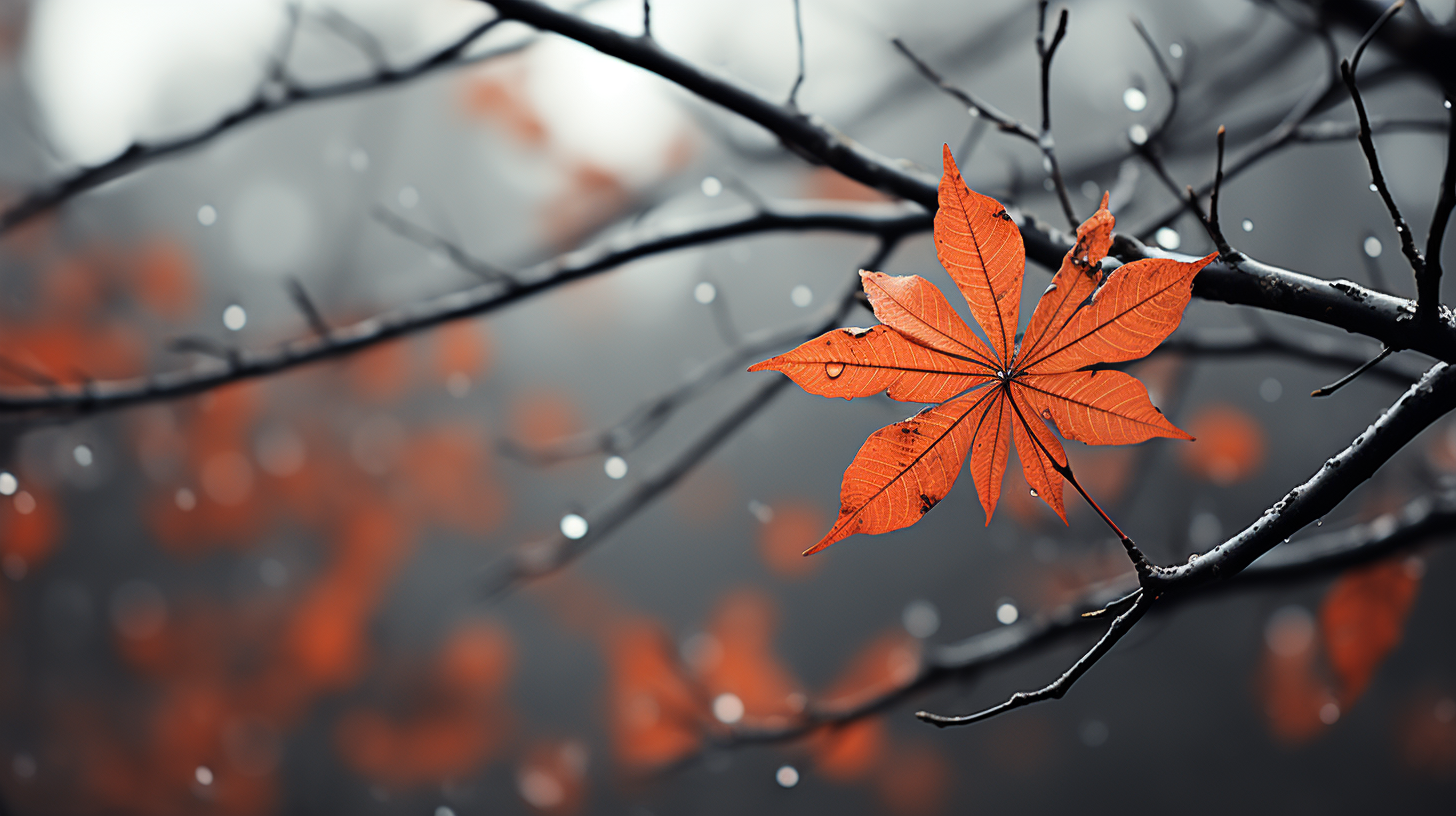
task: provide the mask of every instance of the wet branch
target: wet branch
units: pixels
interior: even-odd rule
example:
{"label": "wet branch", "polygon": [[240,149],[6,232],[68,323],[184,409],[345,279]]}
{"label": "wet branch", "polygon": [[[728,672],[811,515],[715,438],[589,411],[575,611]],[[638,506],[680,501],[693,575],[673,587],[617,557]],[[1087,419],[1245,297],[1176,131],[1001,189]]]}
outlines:
{"label": "wet branch", "polygon": [[[361,47],[374,65],[373,72],[356,78],[312,86],[300,85],[288,77],[282,57],[274,59],[260,87],[246,104],[193,133],[148,143],[135,142],[110,160],[76,169],[64,176],[29,191],[23,198],[0,211],[0,236],[34,217],[83,193],[172,156],[201,147],[251,121],[307,104],[365,93],[400,85],[439,71],[473,65],[522,50],[531,43],[530,39],[471,55],[470,48],[503,21],[501,17],[481,23],[424,58],[399,67],[389,67],[376,47],[370,48],[359,41],[361,28],[335,11],[322,17],[326,24]],[[284,43],[291,43],[291,33]]]}
{"label": "wet branch", "polygon": [[348,325],[332,328],[324,336],[296,338],[272,349],[235,352],[226,364],[164,373],[141,379],[96,382],[79,389],[73,386],[0,392],[0,415],[91,413],[145,403],[181,398],[235,382],[268,376],[315,362],[346,356],[389,340],[422,332],[447,321],[486,314],[567,283],[602,273],[644,257],[748,235],[772,232],[820,230],[877,236],[887,240],[931,229],[931,218],[925,212],[892,206],[813,203],[804,205],[784,205],[772,211],[738,210],[677,220],[663,225],[639,228],[601,246],[575,251],[518,274],[515,285],[491,283],[421,301]]}
{"label": "wet branch", "polygon": [[1050,98],[1050,67],[1056,51],[1066,35],[1069,13],[1065,6],[1061,9],[1056,30],[1049,44],[1045,41],[1045,29],[1048,0],[1038,0],[1038,25],[1036,45],[1040,62],[1040,88],[1042,119],[1037,144],[1041,150],[1062,209],[1072,229],[1076,229],[1080,221],[1072,207],[1064,179],[1055,153],[1054,140],[1051,131]]}
{"label": "wet branch", "polygon": [[[639,482],[625,487],[598,509],[583,514],[587,522],[586,534],[571,539],[563,533],[519,547],[488,567],[482,579],[482,593],[489,598],[497,598],[530,581],[544,577],[562,569],[603,540],[642,509],[671,488],[754,417],[792,381],[786,377],[775,377],[758,386],[729,412],[703,430],[666,462],[649,471]],[[857,271],[848,287],[823,314],[815,327],[799,336],[805,340],[838,326],[851,309],[860,303],[860,280]],[[900,235],[882,237],[875,253],[855,269],[880,267],[900,241]]]}
{"label": "wet branch", "polygon": [[[801,718],[781,726],[767,727],[744,724],[706,733],[710,749],[730,749],[757,744],[778,744],[797,740],[817,730],[840,727],[886,711],[953,680],[963,680],[1032,657],[1103,626],[1100,619],[1123,613],[1135,600],[1138,590],[1131,576],[1089,586],[1074,601],[1044,613],[1029,616],[1015,624],[991,630],[951,644],[924,646],[916,671],[902,681],[837,706],[810,702]],[[1456,531],[1456,491],[1448,490],[1412,500],[1397,512],[1338,530],[1332,530],[1275,548],[1237,575],[1199,589],[1163,598],[1149,610],[1156,615],[1167,614],[1185,603],[1231,595],[1264,586],[1283,586],[1315,580],[1426,545],[1450,544]],[[680,768],[702,757],[701,753],[679,760],[672,768]]]}
{"label": "wet branch", "polygon": [[502,440],[501,452],[538,467],[592,455],[630,453],[657,432],[683,406],[729,376],[742,370],[745,363],[803,338],[823,322],[817,319],[787,328],[759,332],[746,338],[725,353],[697,369],[672,388],[643,401],[619,421],[605,428],[576,434],[539,447],[529,447],[510,439]]}
{"label": "wet branch", "polygon": [[[711,103],[741,115],[769,130],[796,152],[808,156],[865,185],[914,201],[931,211],[936,207],[938,178],[875,153],[832,128],[720,76],[708,74],[656,46],[531,0],[480,0],[494,6],[502,16],[573,39],[610,56],[651,71]],[[1456,362],[1456,323],[1445,317],[1431,323],[1408,319],[1407,301],[1354,286],[1337,288],[1327,281],[1249,259],[1235,269],[1220,261],[1209,265],[1196,278],[1194,295],[1233,304],[1254,306],[1321,322],[1374,338],[1395,347],[1417,350],[1437,358]],[[1064,234],[1023,212],[1018,220],[1029,259],[1049,268],[1057,268],[1071,243]],[[1318,88],[1291,111],[1276,142],[1288,139],[1324,94]],[[1120,235],[1113,252],[1122,261],[1169,254],[1152,252],[1139,242]]]}

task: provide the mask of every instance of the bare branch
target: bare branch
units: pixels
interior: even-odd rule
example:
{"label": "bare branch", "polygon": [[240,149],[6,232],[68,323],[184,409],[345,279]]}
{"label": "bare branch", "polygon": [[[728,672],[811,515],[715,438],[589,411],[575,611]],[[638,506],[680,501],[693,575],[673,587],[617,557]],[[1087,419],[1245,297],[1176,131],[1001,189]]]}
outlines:
{"label": "bare branch", "polygon": [[1047,686],[1031,692],[1017,692],[1003,703],[970,715],[954,716],[937,715],[923,710],[916,713],[916,717],[939,727],[972,724],[1027,705],[1051,699],[1059,699],[1064,696],[1071,686],[1116,645],[1147,612],[1148,602],[1140,593],[1131,608],[1117,616],[1102,638],[1069,669]]}
{"label": "bare branch", "polygon": [[376,206],[372,211],[373,217],[392,232],[430,251],[443,253],[457,266],[487,283],[502,284],[511,289],[519,284],[511,272],[491,264],[468,252],[457,243],[414,223],[383,206]]}
{"label": "bare branch", "polygon": [[1339,390],[1388,357],[1394,350],[1389,347],[1384,347],[1380,353],[1341,379],[1331,384],[1317,389],[1311,392],[1310,397],[1321,397],[1328,396]]}
{"label": "bare branch", "polygon": [[479,24],[440,49],[408,65],[396,68],[380,65],[369,75],[317,86],[299,86],[287,80],[284,66],[276,58],[268,72],[268,78],[283,85],[277,92],[262,87],[249,102],[202,129],[189,134],[151,143],[135,142],[112,159],[77,169],[65,176],[36,188],[0,213],[0,236],[36,216],[104,183],[130,174],[168,157],[200,147],[246,123],[302,105],[370,92],[399,85],[442,70],[472,65],[519,51],[531,43],[531,38],[467,57],[470,47],[498,25],[503,19],[497,18]]}
{"label": "bare branch", "polygon": [[793,0],[793,4],[797,45],[798,67],[796,78],[788,97],[787,104],[790,108],[798,109],[797,96],[806,74],[804,36],[800,0]]}
{"label": "bare branch", "polygon": [[1073,208],[1055,152],[1051,128],[1050,105],[1050,69],[1056,50],[1065,37],[1069,15],[1068,11],[1064,6],[1060,11],[1057,28],[1049,45],[1045,40],[1045,19],[1048,0],[1038,0],[1038,27],[1036,45],[1040,61],[1040,80],[1042,120],[1037,142],[1043,154],[1045,163],[1064,214],[1073,230],[1077,228],[1079,220]]}
{"label": "bare branch", "polygon": [[1441,259],[1442,243],[1453,211],[1456,207],[1456,108],[1452,108],[1452,103],[1448,98],[1445,102],[1449,112],[1449,120],[1447,138],[1447,156],[1439,194],[1428,236],[1425,258],[1431,289],[1435,294],[1433,298],[1439,296],[1439,282],[1443,272],[1443,263]]}
{"label": "bare branch", "polygon": [[603,429],[576,434],[543,447],[531,448],[510,440],[503,441],[502,452],[539,466],[597,454],[622,454],[630,452],[656,433],[679,408],[731,374],[740,372],[744,363],[804,337],[823,321],[817,319],[787,328],[761,332],[744,339],[741,343],[695,371],[672,388],[644,401],[619,421]]}
{"label": "bare branch", "polygon": [[1360,41],[1351,60],[1341,62],[1341,75],[1354,103],[1360,127],[1358,139],[1372,176],[1372,187],[1381,197],[1395,226],[1403,253],[1411,267],[1416,281],[1417,295],[1417,314],[1427,320],[1435,319],[1439,299],[1438,280],[1433,280],[1416,245],[1409,225],[1403,217],[1381,170],[1366,110],[1355,79],[1359,60],[1365,48],[1384,23],[1404,6],[1404,0],[1397,0],[1376,22]]}
{"label": "bare branch", "polygon": [[901,39],[895,37],[891,42],[894,47],[912,63],[918,72],[942,91],[954,98],[966,107],[972,117],[993,122],[1001,131],[1015,135],[1034,143],[1038,141],[1037,133],[1029,127],[974,96],[966,91],[950,84],[937,72],[915,55]]}
{"label": "bare branch", "polygon": [[327,338],[299,338],[267,351],[238,352],[227,366],[171,372],[142,379],[96,383],[92,389],[27,393],[19,390],[0,393],[0,416],[46,413],[88,413],[184,397],[235,382],[263,377],[323,360],[342,357],[395,338],[418,333],[451,320],[489,313],[570,282],[614,269],[633,260],[678,249],[703,245],[742,236],[770,232],[823,230],[877,236],[887,240],[931,229],[930,215],[887,205],[851,205],[839,204],[784,206],[776,211],[715,213],[636,230],[601,246],[573,252],[521,273],[519,285],[484,284],[376,315],[353,324],[332,329]]}
{"label": "bare branch", "polygon": [[290,297],[296,306],[305,317],[311,329],[320,337],[327,337],[330,332],[330,328],[300,280],[291,277],[286,282]]}
{"label": "bare branch", "polygon": [[[838,727],[877,714],[953,679],[964,679],[1040,653],[1098,626],[1098,620],[1109,615],[1120,615],[1141,596],[1130,576],[1085,588],[1073,602],[1047,612],[1027,616],[1019,623],[991,630],[952,644],[926,646],[916,672],[901,682],[848,704],[830,707],[810,703],[799,720],[780,727],[767,728],[739,725],[721,734],[707,734],[715,749],[793,741],[819,729]],[[1395,513],[1279,546],[1233,577],[1192,591],[1164,597],[1149,611],[1165,615],[1190,600],[1230,594],[1264,586],[1281,586],[1316,579],[1428,544],[1449,544],[1456,529],[1456,492],[1448,491],[1415,499]],[[701,753],[678,761],[669,771],[686,765],[700,757]]]}
{"label": "bare branch", "polygon": [[[568,538],[564,533],[520,547],[488,568],[482,582],[483,592],[487,597],[496,598],[528,582],[559,571],[604,539],[643,508],[678,482],[751,419],[792,381],[786,377],[774,377],[758,387],[727,414],[706,428],[668,461],[652,471],[638,483],[623,490],[601,507],[584,515],[588,524],[585,533],[577,538]],[[857,272],[844,291],[826,312],[816,327],[802,336],[814,336],[837,326],[850,309],[859,303],[860,280]],[[880,267],[899,242],[899,236],[883,236],[875,253],[856,269]]]}
{"label": "bare branch", "polygon": [[[494,6],[503,17],[566,36],[608,55],[653,72],[708,101],[743,116],[771,131],[785,144],[863,184],[914,201],[932,211],[936,208],[938,178],[872,152],[835,130],[720,76],[710,75],[654,46],[531,0],[479,0]],[[1440,359],[1456,360],[1456,322],[1443,318],[1433,323],[1409,320],[1406,301],[1359,287],[1339,289],[1317,278],[1246,259],[1235,269],[1221,262],[1208,265],[1195,280],[1195,296],[1241,305],[1255,306],[1329,324],[1374,338],[1394,347],[1418,350]],[[1029,260],[1056,269],[1072,242],[1063,234],[1024,212],[1018,220]],[[1167,256],[1121,234],[1114,245],[1115,257],[1125,262],[1139,258]],[[1291,134],[1324,93],[1318,88],[1291,111],[1282,129]],[[1273,134],[1270,140],[1280,144],[1290,136]]]}

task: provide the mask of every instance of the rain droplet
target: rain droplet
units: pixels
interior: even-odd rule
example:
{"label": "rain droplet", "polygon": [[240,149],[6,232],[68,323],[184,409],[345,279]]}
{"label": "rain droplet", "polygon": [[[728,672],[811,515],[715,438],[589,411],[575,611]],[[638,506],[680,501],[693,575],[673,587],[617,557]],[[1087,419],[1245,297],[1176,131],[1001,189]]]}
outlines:
{"label": "rain droplet", "polygon": [[1184,55],[1184,47],[1179,43],[1174,42],[1169,45],[1169,54],[1175,59],[1179,59]]}
{"label": "rain droplet", "polygon": [[801,284],[795,286],[791,291],[790,296],[791,302],[798,307],[808,307],[812,301],[813,297],[811,289],[805,285]]}
{"label": "rain droplet", "polygon": [[197,219],[199,224],[205,227],[213,225],[217,220],[218,214],[216,209],[211,205],[202,205],[197,212]]}
{"label": "rain droplet", "polygon": [[1090,179],[1082,183],[1080,189],[1085,198],[1092,200],[1099,200],[1100,189],[1098,184]]}
{"label": "rain droplet", "polygon": [[702,181],[700,186],[703,194],[708,197],[715,197],[721,194],[723,190],[723,183],[717,177],[711,176],[707,176]]}
{"label": "rain droplet", "polygon": [[780,786],[786,789],[795,787],[798,783],[800,779],[800,774],[794,766],[790,765],[785,765],[778,768],[775,774],[775,779]]}
{"label": "rain droplet", "polygon": [[1282,395],[1282,384],[1277,378],[1269,377],[1263,380],[1259,387],[1259,394],[1264,401],[1271,403],[1276,402]]}
{"label": "rain droplet", "polygon": [[1452,105],[1451,100],[1447,99],[1443,101],[1443,105],[1445,109],[1451,109]]}
{"label": "rain droplet", "polygon": [[1368,187],[1369,191],[1374,192],[1378,192],[1378,186],[1372,182]]}
{"label": "rain droplet", "polygon": [[1050,173],[1053,169],[1053,163],[1049,157],[1043,157],[1042,163],[1045,172]]}
{"label": "rain droplet", "polygon": [[706,305],[712,303],[716,297],[716,288],[714,284],[710,282],[705,281],[697,284],[694,289],[694,298],[698,303]]}
{"label": "rain droplet", "polygon": [[604,465],[604,470],[607,476],[612,479],[617,480],[624,478],[628,471],[628,465],[626,461],[623,457],[614,455],[608,458]]}
{"label": "rain droplet", "polygon": [[233,331],[238,331],[245,327],[247,320],[247,315],[245,310],[239,304],[231,304],[224,309],[223,316],[223,323],[226,328]]}
{"label": "rain droplet", "polygon": [[995,613],[997,620],[1004,625],[1010,625],[1016,622],[1019,617],[1019,611],[1015,605],[1009,601],[1004,601],[998,605]]}
{"label": "rain droplet", "polygon": [[13,506],[16,511],[22,515],[27,515],[35,511],[37,503],[33,495],[23,489],[15,494],[13,501]]}
{"label": "rain droplet", "polygon": [[184,512],[190,511],[196,507],[197,502],[196,497],[193,491],[184,487],[179,489],[175,492],[174,501],[177,507]]}
{"label": "rain droplet", "polygon": [[86,445],[82,444],[75,447],[73,451],[73,456],[78,465],[84,467],[88,467],[93,464],[94,458],[92,450]]}
{"label": "rain droplet", "polygon": [[1249,219],[1244,219],[1241,223],[1242,229],[1246,232],[1252,232],[1254,228],[1254,222]]}
{"label": "rain droplet", "polygon": [[450,373],[446,380],[446,390],[452,397],[459,398],[463,398],[467,396],[471,390],[472,384],[470,376],[460,371]]}
{"label": "rain droplet", "polygon": [[560,529],[563,535],[570,539],[575,540],[580,539],[586,535],[588,531],[588,524],[587,520],[578,514],[572,513],[564,516],[560,522]]}
{"label": "rain droplet", "polygon": [[1032,488],[1031,490],[1030,488],[1030,495],[1033,497],[1039,497],[1039,495],[1036,489]]}
{"label": "rain droplet", "polygon": [[845,367],[843,363],[827,363],[825,366],[825,373],[828,378],[835,379],[842,375]]}
{"label": "rain droplet", "polygon": [[930,601],[922,599],[909,602],[902,613],[902,623],[905,629],[911,636],[922,639],[932,636],[938,629],[940,621],[938,611]]}
{"label": "rain droplet", "polygon": [[1338,704],[1331,702],[1327,702],[1319,709],[1319,717],[1322,723],[1329,725],[1333,725],[1341,717],[1341,712]]}
{"label": "rain droplet", "polygon": [[969,114],[972,118],[978,118],[982,115],[979,109],[975,107],[971,107],[967,109]]}
{"label": "rain droplet", "polygon": [[198,766],[195,770],[194,775],[197,782],[204,786],[210,786],[214,780],[214,775],[210,768],[206,766]]}
{"label": "rain droplet", "polygon": [[745,705],[737,695],[730,692],[717,695],[712,704],[713,715],[721,722],[728,724],[736,723],[742,718],[745,712]]}
{"label": "rain droplet", "polygon": [[1379,239],[1374,236],[1368,236],[1363,243],[1363,248],[1368,257],[1374,258],[1380,256],[1383,248]]}
{"label": "rain droplet", "polygon": [[1040,414],[1042,418],[1048,420],[1052,420],[1052,413],[1049,408],[1043,408]]}
{"label": "rain droplet", "polygon": [[1146,95],[1142,90],[1135,87],[1129,87],[1123,93],[1123,102],[1128,110],[1136,112],[1144,110],[1147,106],[1148,100]]}
{"label": "rain droplet", "polygon": [[1145,144],[1149,138],[1149,134],[1146,128],[1140,124],[1133,124],[1128,131],[1129,138],[1134,144],[1139,145]]}
{"label": "rain droplet", "polygon": [[1181,236],[1176,230],[1170,227],[1160,227],[1155,234],[1155,239],[1160,246],[1169,251],[1177,250],[1181,244]]}
{"label": "rain droplet", "polygon": [[1316,520],[1316,525],[1317,527],[1321,527],[1323,525],[1323,521],[1322,517]]}
{"label": "rain droplet", "polygon": [[9,496],[13,495],[18,488],[18,481],[14,475],[7,471],[0,471],[0,495]]}

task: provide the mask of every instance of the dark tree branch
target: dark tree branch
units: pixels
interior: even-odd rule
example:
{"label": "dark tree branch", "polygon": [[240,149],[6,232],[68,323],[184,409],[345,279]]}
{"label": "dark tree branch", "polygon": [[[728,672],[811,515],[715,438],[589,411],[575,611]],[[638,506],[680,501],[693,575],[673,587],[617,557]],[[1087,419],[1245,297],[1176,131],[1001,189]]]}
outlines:
{"label": "dark tree branch", "polygon": [[1311,392],[1310,397],[1322,397],[1330,395],[1351,382],[1389,356],[1394,350],[1386,346],[1380,353],[1341,379],[1329,385],[1324,386]]}
{"label": "dark tree branch", "polygon": [[[938,178],[868,150],[837,131],[728,80],[705,73],[656,47],[530,0],[480,0],[494,6],[502,16],[576,40],[599,51],[655,73],[706,100],[741,115],[763,126],[796,152],[808,156],[868,186],[914,201],[932,211],[936,206]],[[1394,347],[1418,350],[1439,359],[1456,360],[1456,323],[1444,318],[1431,325],[1409,320],[1408,302],[1351,284],[1339,286],[1302,274],[1246,259],[1236,269],[1218,261],[1205,268],[1195,281],[1195,296],[1278,311],[1369,336]],[[1018,221],[1029,258],[1048,268],[1057,268],[1072,241],[1026,213]],[[1114,244],[1115,258],[1125,261],[1161,255],[1122,234]],[[1313,108],[1322,92],[1308,95],[1286,118],[1287,131],[1293,134],[1307,110]]]}
{"label": "dark tree branch", "polygon": [[1436,300],[1439,296],[1439,282],[1443,273],[1443,263],[1441,259],[1442,245],[1451,215],[1456,206],[1456,110],[1449,99],[1444,102],[1448,109],[1449,119],[1447,138],[1447,155],[1438,198],[1428,236],[1425,258],[1431,289],[1435,294],[1428,298],[1418,292],[1418,299]]}
{"label": "dark tree branch", "polygon": [[1288,492],[1255,523],[1190,564],[1158,569],[1142,580],[1143,587],[1155,596],[1180,592],[1236,574],[1307,525],[1324,516],[1421,431],[1456,406],[1456,371],[1439,362],[1344,450],[1329,459],[1310,480]]}
{"label": "dark tree branch", "polygon": [[824,321],[817,319],[788,328],[760,332],[748,337],[719,357],[697,369],[672,388],[642,402],[619,421],[603,429],[580,433],[534,449],[512,440],[503,440],[502,452],[531,464],[545,466],[572,459],[599,454],[623,454],[631,452],[654,434],[684,405],[730,375],[741,371],[744,363],[803,338]]}
{"label": "dark tree branch", "polygon": [[1064,214],[1073,230],[1077,228],[1079,221],[1073,208],[1055,152],[1054,140],[1051,131],[1050,98],[1050,67],[1056,51],[1065,36],[1069,17],[1069,11],[1064,7],[1060,11],[1057,28],[1049,45],[1045,39],[1045,28],[1048,0],[1038,0],[1038,26],[1036,45],[1040,62],[1041,125],[1037,141],[1044,157],[1045,163]]}
{"label": "dark tree branch", "polygon": [[1131,608],[1117,616],[1102,637],[1071,667],[1054,681],[1046,686],[1031,692],[1016,692],[1003,703],[970,715],[952,716],[938,715],[924,710],[916,712],[916,718],[940,727],[973,724],[1030,704],[1063,697],[1076,681],[1088,671],[1119,642],[1148,611],[1148,602],[1140,593]]}
{"label": "dark tree branch", "polygon": [[504,285],[508,289],[519,285],[511,272],[491,264],[468,252],[457,243],[406,219],[383,206],[376,206],[372,211],[373,217],[392,232],[430,251],[443,253],[458,267],[487,283]]}
{"label": "dark tree branch", "polygon": [[330,328],[305,288],[297,278],[291,277],[285,282],[291,299],[303,315],[314,333],[320,337],[327,337],[330,332]]}
{"label": "dark tree branch", "polygon": [[1165,60],[1160,49],[1137,15],[1131,15],[1131,23],[1148,49],[1170,93],[1170,104],[1147,141],[1158,142],[1167,129],[1175,115],[1178,107],[1180,94],[1180,84]]}
{"label": "dark tree branch", "polygon": [[936,71],[923,61],[899,38],[895,38],[890,41],[894,47],[913,64],[919,73],[943,92],[960,102],[973,118],[993,122],[1002,132],[1009,133],[1034,143],[1038,141],[1037,133],[1026,125],[964,90],[950,84]]}
{"label": "dark tree branch", "polygon": [[877,236],[888,240],[931,229],[931,218],[927,214],[898,207],[835,204],[824,206],[783,208],[779,211],[714,213],[660,227],[638,229],[600,247],[576,251],[521,273],[518,285],[485,284],[402,307],[346,326],[333,328],[327,338],[299,338],[267,351],[238,352],[226,367],[169,372],[142,379],[96,383],[90,390],[55,390],[45,393],[6,392],[0,395],[0,416],[45,413],[88,413],[184,397],[235,382],[262,377],[323,360],[342,357],[395,338],[418,333],[448,321],[492,312],[567,283],[614,269],[633,260],[686,247],[699,246],[738,237],[769,232],[822,230]]}
{"label": "dark tree branch", "polygon": [[1432,277],[1416,245],[1410,227],[1399,210],[1381,170],[1366,110],[1356,82],[1356,73],[1359,61],[1366,47],[1386,22],[1404,6],[1404,0],[1397,0],[1375,23],[1359,42],[1350,60],[1341,62],[1341,75],[1354,103],[1360,127],[1358,139],[1372,176],[1372,186],[1381,197],[1395,226],[1403,253],[1411,267],[1415,277],[1417,293],[1417,315],[1425,321],[1435,320],[1439,303],[1439,280]]}
{"label": "dark tree branch", "polygon": [[[982,633],[952,644],[925,646],[916,672],[901,682],[838,706],[810,702],[801,718],[780,727],[758,727],[748,724],[706,734],[715,750],[794,741],[816,730],[839,727],[878,714],[952,680],[963,680],[1040,653],[1098,627],[1100,619],[1122,614],[1140,595],[1131,575],[1086,588],[1075,601],[1045,613],[1027,616],[1022,622]],[[1450,490],[1410,501],[1399,512],[1276,547],[1236,576],[1192,591],[1165,597],[1149,610],[1156,615],[1167,614],[1187,602],[1225,596],[1265,586],[1283,586],[1322,578],[1429,544],[1449,544],[1456,529],[1456,492]],[[670,772],[702,757],[697,754],[674,763]]]}
{"label": "dark tree branch", "polygon": [[[569,538],[563,533],[520,547],[488,567],[482,581],[482,593],[489,598],[497,598],[525,583],[559,571],[606,538],[639,511],[676,484],[703,460],[737,432],[792,381],[786,377],[775,377],[758,386],[727,414],[700,432],[669,460],[651,471],[639,482],[624,489],[601,507],[584,515],[587,521],[586,533],[577,538]],[[860,280],[857,272],[849,285],[812,330],[800,336],[806,339],[834,328],[855,305],[859,304]],[[874,254],[856,269],[880,267],[899,242],[900,236],[883,236]]]}
{"label": "dark tree branch", "polygon": [[[1216,136],[1216,169],[1214,185],[1210,200],[1209,214],[1204,224],[1219,251],[1222,258],[1229,262],[1236,262],[1232,249],[1222,231],[1219,219],[1219,202],[1224,173],[1224,164],[1226,129],[1220,124]],[[1190,187],[1188,191],[1196,203],[1197,197]]]}
{"label": "dark tree branch", "polygon": [[800,0],[793,0],[793,5],[797,46],[798,65],[796,78],[787,99],[787,104],[790,108],[798,109],[797,96],[806,74],[804,36]]}
{"label": "dark tree branch", "polygon": [[[442,70],[471,65],[518,51],[530,43],[530,39],[473,55],[467,55],[470,47],[503,21],[498,18],[481,23],[453,41],[424,58],[397,68],[379,64],[370,75],[316,86],[300,86],[287,79],[286,66],[275,59],[265,78],[281,87],[261,87],[250,101],[211,124],[190,134],[150,143],[135,142],[112,159],[76,169],[69,174],[34,189],[0,213],[0,236],[36,216],[96,187],[134,172],[168,157],[195,149],[249,122],[306,104],[360,94],[396,86]],[[291,43],[291,33],[285,42]]]}

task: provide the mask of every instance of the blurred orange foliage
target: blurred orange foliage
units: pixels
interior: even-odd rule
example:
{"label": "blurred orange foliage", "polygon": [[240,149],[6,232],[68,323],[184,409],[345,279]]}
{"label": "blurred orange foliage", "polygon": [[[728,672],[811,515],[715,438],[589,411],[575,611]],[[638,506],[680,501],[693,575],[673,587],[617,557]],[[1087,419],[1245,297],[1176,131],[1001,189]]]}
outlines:
{"label": "blurred orange foliage", "polygon": [[1200,409],[1183,427],[1196,439],[1182,447],[1182,462],[1189,471],[1216,484],[1227,485],[1249,478],[1262,466],[1265,449],[1264,434],[1257,421],[1242,409],[1226,404],[1213,404]]}
{"label": "blurred orange foliage", "polygon": [[776,575],[790,579],[803,578],[816,570],[822,559],[806,558],[802,553],[815,544],[828,526],[828,518],[816,504],[800,500],[787,500],[773,504],[771,518],[759,528],[758,543],[760,556],[768,568]]}
{"label": "blurred orange foliage", "polygon": [[618,761],[629,768],[645,769],[663,766],[696,750],[701,742],[701,724],[707,715],[706,703],[683,672],[669,638],[658,624],[648,619],[633,618],[622,621],[613,627],[607,642],[608,676],[608,719],[614,752]]}
{"label": "blurred orange foliage", "polygon": [[586,772],[588,756],[585,746],[580,740],[542,740],[527,749],[517,768],[516,777],[518,792],[533,811],[551,816],[568,816],[580,811],[585,800],[586,788]]}
{"label": "blurred orange foliage", "polygon": [[744,720],[781,720],[800,714],[805,700],[799,683],[779,661],[773,647],[776,612],[771,599],[755,590],[744,589],[728,593],[719,602],[706,630],[713,647],[706,649],[694,667],[710,697],[732,693],[741,701]]}
{"label": "blurred orange foliage", "polygon": [[1406,620],[1420,583],[1423,567],[1419,559],[1413,557],[1385,561],[1345,572],[1329,590],[1321,606],[1319,616],[1328,658],[1340,682],[1340,704],[1347,709],[1362,695],[1379,665],[1401,640]]}

